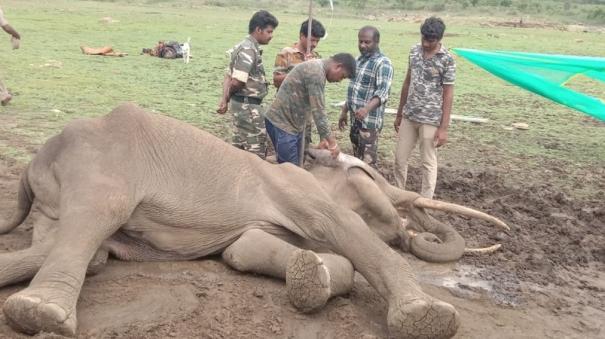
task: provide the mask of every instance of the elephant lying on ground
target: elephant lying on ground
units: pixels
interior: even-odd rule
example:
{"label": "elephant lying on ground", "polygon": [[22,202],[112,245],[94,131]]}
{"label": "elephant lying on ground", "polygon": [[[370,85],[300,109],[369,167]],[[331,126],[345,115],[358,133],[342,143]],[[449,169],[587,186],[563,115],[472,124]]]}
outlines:
{"label": "elephant lying on ground", "polygon": [[[8,232],[23,222],[34,202],[41,213],[34,227],[32,246],[25,250],[0,254],[0,286],[33,278],[27,288],[9,297],[2,308],[8,323],[16,330],[31,334],[43,331],[72,336],[76,333],[76,303],[87,271],[97,271],[105,262],[108,252],[122,260],[188,260],[219,252],[233,268],[285,278],[289,296],[293,304],[303,311],[321,307],[329,297],[351,290],[354,270],[362,274],[388,303],[387,324],[392,337],[442,338],[454,335],[459,325],[459,315],[451,305],[433,298],[421,291],[407,262],[374,233],[354,209],[340,204],[327,193],[320,177],[290,164],[272,165],[251,154],[237,149],[209,134],[171,118],[148,113],[133,104],[123,104],[103,118],[77,120],[68,124],[60,134],[48,139],[21,177],[17,210],[9,221],[0,226],[0,233]],[[432,220],[417,201],[418,195],[395,189],[371,172],[365,172],[366,178],[387,190],[396,214],[405,212],[411,223],[430,229]],[[380,234],[385,238],[406,237],[400,226],[390,223]],[[298,247],[308,245],[329,249],[332,253],[319,253]],[[354,174],[358,167],[348,166],[347,171]]]}

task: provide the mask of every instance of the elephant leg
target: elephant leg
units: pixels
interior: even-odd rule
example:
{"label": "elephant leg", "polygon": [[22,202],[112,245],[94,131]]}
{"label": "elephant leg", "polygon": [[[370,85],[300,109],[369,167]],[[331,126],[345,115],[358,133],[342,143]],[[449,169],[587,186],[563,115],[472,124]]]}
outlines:
{"label": "elephant leg", "polygon": [[303,311],[310,311],[322,307],[327,301],[331,297],[347,293],[352,289],[354,270],[349,260],[339,255],[324,253],[317,253],[307,250],[303,250],[275,236],[258,229],[252,229],[241,235],[239,239],[224,250],[222,255],[224,260],[232,267],[240,271],[259,273],[286,280],[287,291],[291,302],[299,309]]}
{"label": "elephant leg", "polygon": [[[351,261],[356,271],[360,272],[388,303],[387,323],[391,337],[422,338],[445,338],[453,336],[456,332],[460,322],[458,312],[449,304],[435,299],[423,292],[417,282],[410,266],[403,257],[392,249],[372,232],[359,215],[352,211],[333,203],[323,201],[309,201],[307,206],[313,206],[313,209],[295,211],[303,215],[300,219],[309,220],[304,224],[290,225],[291,230],[329,247],[335,252],[342,255]],[[320,205],[324,214],[318,214],[315,208]]]}
{"label": "elephant leg", "polygon": [[80,182],[77,190],[70,190],[71,187],[64,187],[61,199],[59,226],[55,234],[56,238],[45,261],[28,288],[10,296],[4,304],[3,311],[10,326],[19,331],[32,334],[42,331],[56,333],[69,336],[75,336],[77,324],[76,311],[76,304],[89,264],[103,241],[116,231],[128,218],[134,205],[123,192],[123,188],[128,186],[124,183],[111,185],[107,184],[91,185]]}
{"label": "elephant leg", "polygon": [[[54,234],[51,230],[53,229],[53,225],[56,221],[42,215],[35,221],[34,228],[34,234],[32,244],[29,248],[13,252],[0,253],[0,287],[24,281],[33,278],[42,265],[48,254],[54,241]],[[39,230],[44,230],[44,237],[37,236]]]}

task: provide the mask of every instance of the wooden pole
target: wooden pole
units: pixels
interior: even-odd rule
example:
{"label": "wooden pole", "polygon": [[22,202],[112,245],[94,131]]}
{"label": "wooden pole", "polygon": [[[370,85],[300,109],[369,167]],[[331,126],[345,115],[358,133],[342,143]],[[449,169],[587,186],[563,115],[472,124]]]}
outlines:
{"label": "wooden pole", "polygon": [[[307,123],[309,119],[308,112],[305,112],[304,124],[302,134],[301,143],[299,151],[299,166],[303,168],[305,146],[306,142],[306,131]],[[313,0],[309,0],[309,16],[308,21],[307,38],[306,40],[307,42],[305,60],[306,62],[306,58],[311,52],[311,48],[312,26],[312,12]]]}

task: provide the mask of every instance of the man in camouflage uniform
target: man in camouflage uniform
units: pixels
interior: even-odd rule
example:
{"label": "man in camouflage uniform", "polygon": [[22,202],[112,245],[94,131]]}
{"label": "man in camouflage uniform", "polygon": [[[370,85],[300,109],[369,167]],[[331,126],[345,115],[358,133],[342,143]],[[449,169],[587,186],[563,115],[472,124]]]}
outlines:
{"label": "man in camouflage uniform", "polygon": [[424,197],[432,199],[436,185],[437,173],[437,160],[436,149],[446,143],[452,105],[456,66],[453,57],[441,43],[446,26],[440,18],[432,17],[425,20],[421,27],[421,43],[416,45],[411,48],[407,73],[402,88],[400,102],[394,124],[395,130],[399,132],[398,143],[396,149],[396,178],[398,186],[405,188],[407,176],[408,159],[417,142],[419,142],[422,161],[423,172],[421,193]]}
{"label": "man in camouflage uniform", "polygon": [[[311,29],[311,38],[307,38],[308,30],[309,20],[305,20],[301,25],[299,33],[299,41],[292,46],[285,47],[276,56],[273,75],[273,83],[278,89],[288,73],[298,64],[305,61],[322,58],[315,50],[321,38],[325,37],[325,27],[317,20],[312,20]],[[305,130],[305,148],[312,142],[311,136],[312,128],[312,118],[307,123]],[[307,47],[310,46],[310,53],[307,55]]]}
{"label": "man in camouflage uniform", "polygon": [[[11,41],[12,41],[13,49],[17,49],[19,46],[20,36],[18,32],[11,26],[5,18],[2,10],[0,7],[0,26],[4,31],[12,36]],[[12,95],[8,91],[0,78],[0,102],[2,106],[7,105],[10,100],[12,99]]]}
{"label": "man in camouflage uniform", "polygon": [[233,115],[233,133],[232,144],[237,147],[251,152],[264,159],[266,154],[266,133],[263,115],[262,100],[266,95],[268,86],[262,61],[262,52],[259,46],[268,44],[278,23],[277,19],[267,11],[262,10],[255,13],[249,22],[249,36],[228,52],[230,59],[229,69],[225,76],[223,84],[223,94],[217,112],[223,115],[227,110],[227,104]]}
{"label": "man in camouflage uniform", "polygon": [[281,85],[274,101],[266,112],[265,124],[276,151],[278,163],[289,162],[300,166],[300,151],[305,123],[312,116],[317,127],[320,138],[319,148],[329,149],[334,157],[338,155],[339,149],[330,127],[325,108],[325,86],[326,80],[330,82],[339,82],[347,77],[351,78],[355,76],[355,59],[349,53],[339,53],[328,59],[319,59],[306,61],[298,65],[290,72]]}
{"label": "man in camouflage uniform", "polygon": [[353,152],[356,157],[375,167],[377,160],[378,138],[383,126],[383,120],[386,103],[388,99],[393,75],[393,68],[389,59],[379,50],[380,33],[375,27],[366,26],[361,28],[358,34],[358,47],[361,54],[357,60],[357,70],[355,79],[350,82],[347,93],[347,98],[343,106],[339,120],[339,127],[342,131],[350,118],[351,123],[350,138],[353,148]]}

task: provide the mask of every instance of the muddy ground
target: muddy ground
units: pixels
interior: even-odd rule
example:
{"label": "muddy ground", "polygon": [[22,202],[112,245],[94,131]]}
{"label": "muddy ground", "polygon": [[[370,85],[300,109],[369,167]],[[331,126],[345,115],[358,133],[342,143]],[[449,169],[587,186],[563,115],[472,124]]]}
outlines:
{"label": "muddy ground", "polygon": [[[507,235],[482,222],[444,215],[436,216],[454,224],[472,247],[502,243],[502,248],[493,255],[464,256],[457,264],[428,264],[402,253],[412,264],[425,291],[454,305],[461,314],[462,323],[456,338],[604,338],[605,331],[605,195],[602,191],[582,201],[571,198],[545,182],[517,185],[505,184],[506,172],[472,171],[445,167],[440,169],[437,198],[464,204],[486,211],[506,221],[513,229]],[[283,282],[262,276],[245,274],[232,270],[217,257],[188,262],[136,263],[111,260],[103,272],[86,280],[78,304],[79,338],[386,338],[386,303],[360,275],[356,275],[354,290],[348,295],[334,299],[320,312],[308,315],[298,313],[288,302]],[[23,166],[0,156],[0,216],[7,218],[14,203],[18,179]],[[9,234],[0,236],[0,253],[27,247],[30,242],[32,223],[31,219]],[[0,314],[0,338],[28,338],[12,331]],[[0,288],[0,303],[27,285],[20,284]],[[418,188],[419,169],[413,167],[410,172],[411,188]],[[602,169],[597,169],[595,183],[602,186]],[[26,144],[14,145],[35,152],[36,147]],[[35,338],[60,338],[55,335],[41,333]],[[384,170],[387,178],[393,178],[389,170]],[[19,140],[4,140],[11,145]]]}

